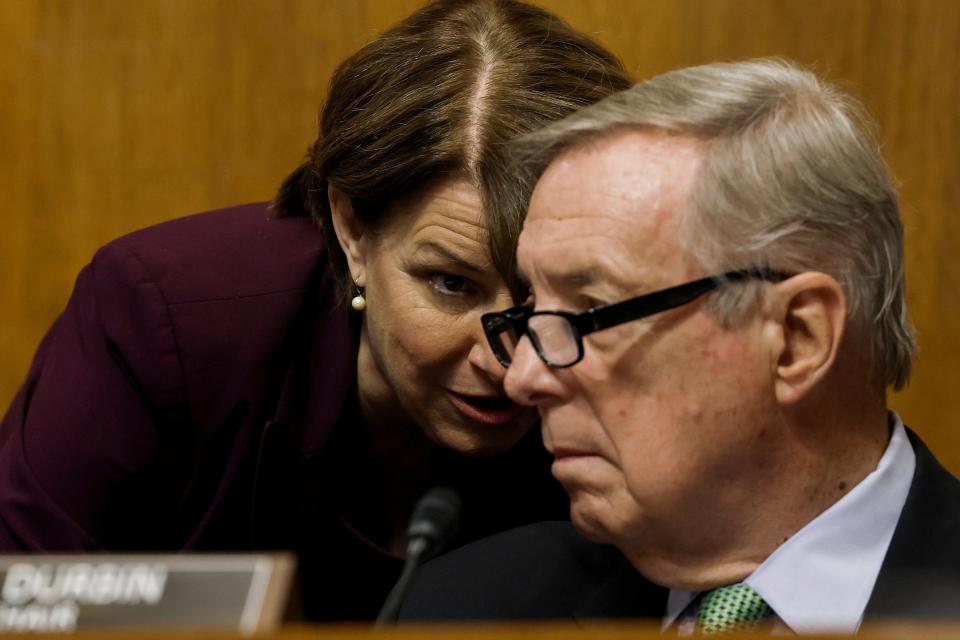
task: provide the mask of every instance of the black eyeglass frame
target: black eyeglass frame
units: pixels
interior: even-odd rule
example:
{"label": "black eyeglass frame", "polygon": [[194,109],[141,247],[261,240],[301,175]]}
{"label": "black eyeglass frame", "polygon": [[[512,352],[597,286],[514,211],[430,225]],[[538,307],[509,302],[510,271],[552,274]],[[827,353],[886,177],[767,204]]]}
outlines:
{"label": "black eyeglass frame", "polygon": [[[541,360],[552,368],[566,368],[577,364],[584,356],[583,337],[595,332],[682,306],[727,283],[756,279],[772,282],[780,282],[790,277],[787,273],[771,269],[758,267],[731,271],[722,274],[699,279],[618,302],[592,308],[580,313],[550,310],[544,311],[533,311],[531,307],[522,305],[510,308],[503,311],[483,314],[481,320],[486,338],[496,358],[501,365],[508,369],[512,360],[501,355],[497,345],[497,338],[502,332],[503,322],[508,323],[516,334],[518,342],[524,334],[529,337]],[[545,354],[535,334],[528,331],[528,321],[532,316],[551,315],[563,318],[570,327],[577,346],[577,356],[573,361],[563,364],[552,363]]]}

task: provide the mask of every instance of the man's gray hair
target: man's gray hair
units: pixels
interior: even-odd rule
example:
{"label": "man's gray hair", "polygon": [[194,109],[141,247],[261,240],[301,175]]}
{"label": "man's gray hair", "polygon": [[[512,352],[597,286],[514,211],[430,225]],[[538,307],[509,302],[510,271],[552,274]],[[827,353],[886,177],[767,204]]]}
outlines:
{"label": "man's gray hair", "polygon": [[[517,147],[522,170],[537,178],[556,157],[572,147],[629,128],[652,128],[703,140],[706,152],[689,207],[681,221],[680,246],[710,273],[761,265],[789,273],[820,270],[840,282],[848,301],[850,334],[864,346],[877,380],[898,390],[907,383],[916,346],[906,308],[903,260],[903,232],[895,189],[873,134],[873,124],[857,101],[788,61],[765,59],[734,63],[712,64],[672,71],[627,89],[524,138]],[[733,326],[760,302],[767,285],[754,283],[721,288],[708,302],[708,308],[725,326]]]}

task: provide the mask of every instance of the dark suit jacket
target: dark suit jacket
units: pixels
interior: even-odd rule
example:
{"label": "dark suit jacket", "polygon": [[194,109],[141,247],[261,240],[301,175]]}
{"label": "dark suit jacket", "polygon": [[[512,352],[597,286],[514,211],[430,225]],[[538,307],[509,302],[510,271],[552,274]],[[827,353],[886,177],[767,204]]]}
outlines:
{"label": "dark suit jacket", "polygon": [[[353,427],[347,409],[353,394],[358,333],[348,311],[337,302],[322,238],[309,217],[276,219],[263,203],[191,216],[139,231],[104,246],[79,276],[71,299],[39,347],[28,377],[0,425],[0,551],[241,550],[292,548],[300,552],[304,566],[316,566],[319,583],[331,574],[331,562],[346,561],[342,544],[359,545],[338,517],[339,480],[335,473],[338,436]],[[462,541],[566,512],[565,496],[549,475],[549,461],[534,431],[516,449],[495,459],[456,461],[457,469],[481,480],[463,485],[465,513]],[[357,577],[357,590],[386,592],[398,569],[385,558],[378,579]],[[370,593],[349,617],[364,616],[383,599]],[[358,566],[353,573],[368,576],[372,568]],[[344,585],[321,585],[337,594]]]}
{"label": "dark suit jacket", "polygon": [[[418,576],[399,614],[402,620],[561,619],[632,618],[663,619],[668,591],[644,579],[615,547],[589,543],[578,535],[569,523],[547,522],[531,525],[479,541],[427,564]],[[865,620],[880,618],[960,618],[960,483],[942,467],[915,434],[908,432],[918,460],[910,491],[865,614]]]}

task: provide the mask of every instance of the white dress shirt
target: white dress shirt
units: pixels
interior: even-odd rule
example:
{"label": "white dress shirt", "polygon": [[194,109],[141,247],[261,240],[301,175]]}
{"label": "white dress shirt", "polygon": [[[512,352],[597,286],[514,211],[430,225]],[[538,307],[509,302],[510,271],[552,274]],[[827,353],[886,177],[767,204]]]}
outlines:
{"label": "white dress shirt", "polygon": [[[778,619],[777,627],[799,633],[855,633],[858,629],[911,486],[916,460],[901,419],[891,411],[892,430],[891,439],[876,469],[838,501],[802,528],[779,547],[743,582],[753,588],[770,606]],[[671,589],[662,628],[666,630],[699,594]],[[690,631],[691,621],[684,619],[679,624],[680,633]]]}

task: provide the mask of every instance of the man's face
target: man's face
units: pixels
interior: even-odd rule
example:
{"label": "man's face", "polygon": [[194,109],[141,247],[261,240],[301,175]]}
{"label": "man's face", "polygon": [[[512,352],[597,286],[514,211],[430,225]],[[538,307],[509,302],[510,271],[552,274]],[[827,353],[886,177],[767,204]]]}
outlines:
{"label": "man's face", "polygon": [[[770,395],[772,363],[759,338],[762,322],[752,319],[733,330],[725,330],[703,310],[701,300],[673,310],[591,334],[584,339],[584,359],[569,369],[550,369],[540,361],[528,339],[521,340],[504,384],[514,401],[539,407],[546,447],[556,458],[552,471],[571,496],[571,516],[579,530],[593,540],[618,544],[642,571],[647,565],[653,578],[659,556],[720,553],[727,524],[725,508],[750,503],[750,482],[765,463],[766,429],[772,414]],[[655,291],[708,275],[680,252],[677,229],[702,160],[703,147],[694,139],[654,132],[627,131],[578,147],[555,159],[537,185],[518,247],[519,269],[531,285],[536,309],[579,311]]]}

